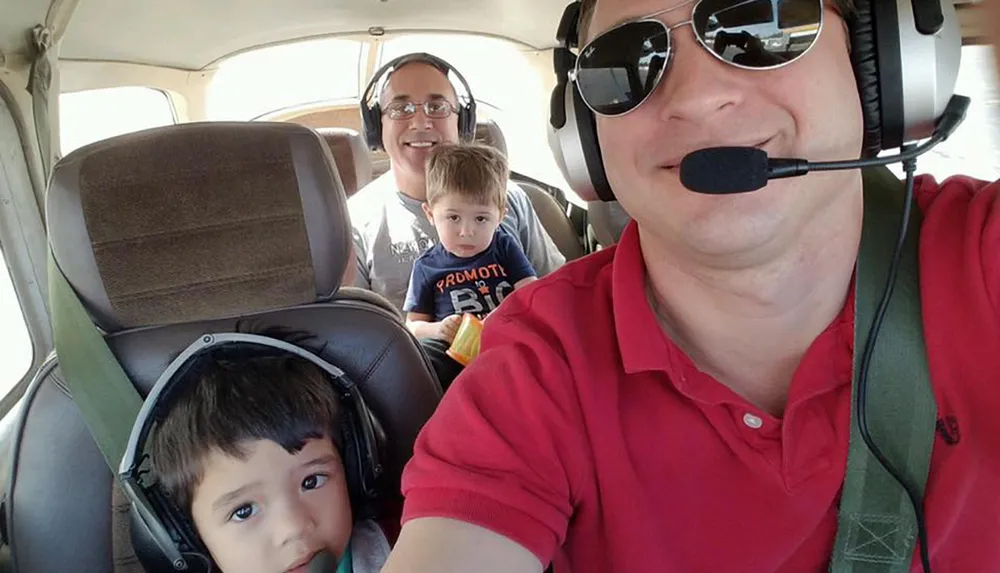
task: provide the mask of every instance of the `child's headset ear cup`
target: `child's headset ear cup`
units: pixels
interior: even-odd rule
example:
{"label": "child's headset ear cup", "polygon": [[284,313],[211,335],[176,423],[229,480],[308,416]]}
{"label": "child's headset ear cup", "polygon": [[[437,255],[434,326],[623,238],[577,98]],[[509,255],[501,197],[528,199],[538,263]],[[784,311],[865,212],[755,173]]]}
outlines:
{"label": "child's headset ear cup", "polygon": [[456,85],[452,83],[458,102],[458,127],[460,139],[468,143],[474,139],[477,118],[476,113],[477,104],[467,81],[455,67],[441,58],[428,53],[421,52],[407,54],[397,57],[383,65],[372,77],[364,91],[360,103],[360,110],[363,130],[368,147],[375,151],[384,150],[382,139],[382,112],[378,98],[382,80],[389,74],[405,64],[420,62],[428,64],[444,72],[447,78],[449,72],[454,73],[465,92],[464,104]]}
{"label": "child's headset ear cup", "polygon": [[158,483],[143,491],[149,506],[155,514],[151,523],[148,517],[144,519],[135,502],[131,504],[129,513],[131,542],[136,556],[147,573],[172,572],[177,571],[177,564],[173,563],[161,543],[166,543],[183,555],[188,573],[213,573],[214,562],[190,523],[173,501],[165,493]]}

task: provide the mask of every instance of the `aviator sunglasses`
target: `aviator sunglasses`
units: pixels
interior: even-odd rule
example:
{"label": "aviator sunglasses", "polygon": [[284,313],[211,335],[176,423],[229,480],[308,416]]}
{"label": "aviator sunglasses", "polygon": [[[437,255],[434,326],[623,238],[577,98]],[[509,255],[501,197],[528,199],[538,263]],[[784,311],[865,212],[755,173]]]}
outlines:
{"label": "aviator sunglasses", "polygon": [[[707,51],[720,60],[741,69],[770,70],[784,66],[800,58],[815,44],[823,24],[823,0],[693,0],[685,3],[619,24],[597,36],[582,48],[568,79],[574,81],[585,104],[595,113],[604,116],[619,116],[634,110],[648,98],[661,82],[669,67],[674,52],[671,31],[689,24],[698,41]],[[694,3],[690,20],[670,26],[655,18]]]}

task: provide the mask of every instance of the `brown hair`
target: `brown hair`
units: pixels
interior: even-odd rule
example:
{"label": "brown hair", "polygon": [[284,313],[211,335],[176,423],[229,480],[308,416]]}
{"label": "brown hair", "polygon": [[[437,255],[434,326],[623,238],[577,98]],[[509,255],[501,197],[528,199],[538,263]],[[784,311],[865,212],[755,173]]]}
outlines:
{"label": "brown hair", "polygon": [[431,152],[426,165],[427,200],[430,207],[441,197],[447,194],[456,194],[478,203],[496,205],[503,212],[506,202],[506,189],[509,171],[506,159],[500,151],[492,147],[480,144],[438,144]]}
{"label": "brown hair", "polygon": [[151,455],[159,480],[178,508],[189,514],[195,489],[203,480],[205,459],[214,449],[238,458],[246,457],[245,442],[264,439],[274,441],[291,453],[298,452],[309,439],[330,438],[341,452],[341,411],[338,395],[323,371],[311,362],[288,353],[277,354],[248,350],[235,354],[208,354],[187,375],[191,379],[176,381],[180,386],[172,400],[165,418],[152,436]]}
{"label": "brown hair", "polygon": [[[593,15],[596,6],[597,0],[581,0],[580,16],[578,29],[579,31],[579,43],[582,48],[585,43],[587,38],[589,28]],[[834,7],[843,18],[849,18],[854,15],[856,8],[855,4],[856,0],[832,0]]]}

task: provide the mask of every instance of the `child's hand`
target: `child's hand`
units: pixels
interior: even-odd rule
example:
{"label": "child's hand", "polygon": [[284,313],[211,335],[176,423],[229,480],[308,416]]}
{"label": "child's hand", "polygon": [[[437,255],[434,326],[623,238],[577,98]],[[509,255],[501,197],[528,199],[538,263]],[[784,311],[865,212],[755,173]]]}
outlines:
{"label": "child's hand", "polygon": [[447,317],[438,323],[438,336],[443,339],[449,342],[452,342],[458,331],[462,319],[461,315],[452,315]]}

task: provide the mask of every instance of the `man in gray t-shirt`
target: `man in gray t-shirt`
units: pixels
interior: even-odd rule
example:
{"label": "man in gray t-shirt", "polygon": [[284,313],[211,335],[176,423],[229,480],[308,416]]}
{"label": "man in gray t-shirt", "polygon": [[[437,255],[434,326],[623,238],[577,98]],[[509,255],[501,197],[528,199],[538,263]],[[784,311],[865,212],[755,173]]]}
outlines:
{"label": "man in gray t-shirt", "polygon": [[[354,195],[348,202],[353,227],[357,260],[354,284],[382,295],[398,308],[402,309],[414,260],[438,240],[436,232],[422,211],[421,205],[426,199],[425,166],[427,156],[436,143],[459,141],[459,102],[442,62],[415,56],[399,64],[389,73],[378,97],[381,114],[381,142],[391,161],[390,170]],[[501,223],[518,241],[539,277],[552,272],[564,263],[565,259],[543,228],[525,192],[514,183],[508,183],[508,212]]]}

